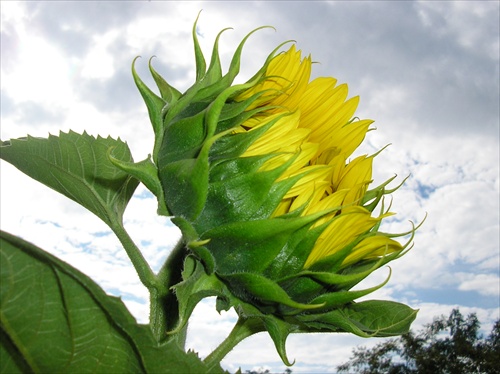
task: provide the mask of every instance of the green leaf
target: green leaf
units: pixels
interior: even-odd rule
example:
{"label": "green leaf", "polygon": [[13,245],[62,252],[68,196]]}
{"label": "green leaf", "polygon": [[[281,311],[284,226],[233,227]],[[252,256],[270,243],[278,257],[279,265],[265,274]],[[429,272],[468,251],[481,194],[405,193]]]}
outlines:
{"label": "green leaf", "polygon": [[362,337],[385,337],[401,335],[408,332],[411,324],[414,320],[418,311],[410,308],[406,305],[397,302],[378,300],[370,300],[357,303],[353,303],[323,314],[300,315],[297,318],[304,322],[305,325],[319,331],[343,331],[352,333]]}
{"label": "green leaf", "polygon": [[185,353],[175,343],[157,344],[148,325],[138,325],[119,298],[109,296],[87,276],[58,259],[33,245],[2,231],[0,235],[1,252],[0,294],[1,340],[1,373],[27,372],[116,373],[160,373],[207,372],[207,368],[194,353]]}
{"label": "green leaf", "polygon": [[0,157],[10,163],[29,176],[75,201],[91,211],[112,227],[121,224],[124,211],[133,193],[139,182],[134,178],[114,165],[108,158],[108,150],[112,147],[112,154],[115,159],[125,162],[133,161],[127,144],[118,139],[95,137],[89,135],[85,132],[81,135],[71,131],[67,133],[60,132],[60,137],[49,135],[49,139],[30,137],[19,139],[15,139],[2,143],[0,150]]}

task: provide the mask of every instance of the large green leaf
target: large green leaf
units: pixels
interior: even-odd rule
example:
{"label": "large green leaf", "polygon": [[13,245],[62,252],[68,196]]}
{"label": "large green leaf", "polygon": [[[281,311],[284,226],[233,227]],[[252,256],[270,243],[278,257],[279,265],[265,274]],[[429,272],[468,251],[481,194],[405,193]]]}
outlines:
{"label": "large green leaf", "polygon": [[110,226],[120,223],[126,206],[138,184],[137,180],[113,164],[108,157],[108,151],[116,159],[126,162],[133,161],[127,144],[118,139],[95,137],[91,136],[86,133],[80,134],[71,131],[67,133],[60,132],[60,137],[51,135],[47,139],[30,137],[2,142],[0,149],[0,157],[12,164],[27,175],[61,193],[80,204],[94,213]]}
{"label": "large green leaf", "polygon": [[[41,372],[48,373],[184,373],[207,372],[207,368],[194,353],[185,353],[175,343],[157,344],[148,325],[138,325],[119,298],[109,296],[87,276],[35,246],[7,233],[0,232],[1,255],[0,310],[1,323],[0,372],[9,373]],[[215,372],[221,371],[220,366]]]}

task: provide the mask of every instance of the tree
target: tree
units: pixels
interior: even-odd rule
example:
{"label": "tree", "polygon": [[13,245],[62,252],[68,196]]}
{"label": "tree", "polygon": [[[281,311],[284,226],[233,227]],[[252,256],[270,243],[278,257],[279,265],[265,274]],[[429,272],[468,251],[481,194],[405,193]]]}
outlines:
{"label": "tree", "polygon": [[418,373],[480,373],[493,374],[500,373],[499,361],[500,355],[500,320],[496,321],[488,337],[484,339],[479,333],[480,323],[475,313],[469,314],[465,319],[458,309],[454,309],[449,317],[440,316],[417,333],[410,332],[398,338],[387,340],[370,349],[363,347],[358,347],[353,350],[353,355],[350,360],[337,368],[339,372],[354,372],[364,374],[377,374],[382,373],[395,374]]}
{"label": "tree", "polygon": [[[268,374],[270,373],[269,369],[266,369],[260,368],[256,370],[247,370],[246,369],[245,374]],[[282,374],[291,374],[292,372],[293,371],[289,368],[286,368]]]}

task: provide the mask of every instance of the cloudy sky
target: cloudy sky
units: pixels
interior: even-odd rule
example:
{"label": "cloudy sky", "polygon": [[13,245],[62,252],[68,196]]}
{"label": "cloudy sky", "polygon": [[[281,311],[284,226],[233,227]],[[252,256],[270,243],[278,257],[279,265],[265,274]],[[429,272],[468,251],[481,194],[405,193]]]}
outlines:
{"label": "cloudy sky", "polygon": [[[152,148],[152,132],[144,105],[130,75],[131,59],[141,54],[136,68],[148,84],[146,60],[155,54],[155,68],[173,85],[183,91],[194,81],[195,73],[190,30],[198,12],[202,10],[198,33],[207,56],[220,28],[234,27],[223,35],[220,50],[226,64],[239,41],[252,29],[267,24],[277,28],[261,30],[251,38],[244,49],[241,82],[255,73],[271,50],[282,41],[293,39],[305,55],[310,54],[315,62],[313,76],[333,76],[349,84],[350,95],[362,97],[357,116],[374,119],[377,131],[370,132],[360,152],[371,153],[391,143],[375,160],[375,185],[397,173],[399,180],[411,174],[405,186],[394,194],[393,209],[398,216],[386,224],[386,230],[402,231],[429,215],[417,235],[413,250],[392,266],[393,274],[390,283],[371,297],[402,301],[420,310],[415,329],[458,306],[464,314],[476,312],[486,331],[499,316],[499,7],[498,1],[451,1],[251,2],[157,2],[153,1],[67,2],[25,2],[1,1],[1,140],[30,135],[43,136],[69,130],[126,139],[136,160],[145,158]],[[57,255],[94,278],[109,294],[122,295],[131,312],[142,322],[147,322],[147,295],[118,242],[99,219],[72,202],[21,174],[11,165],[1,162],[1,229],[21,236]],[[140,187],[126,212],[126,226],[154,268],[158,268],[180,234],[166,219],[157,217],[155,200]],[[335,366],[349,358],[352,347],[359,344],[370,346],[378,342],[345,335],[291,336],[288,341],[289,358],[297,360],[293,372],[335,372]],[[198,306],[190,326],[189,346],[205,357],[230,330],[236,319],[232,312],[216,314],[212,299]],[[262,333],[240,344],[222,363],[230,371],[263,367],[279,372],[284,369],[269,337]],[[388,270],[381,270],[366,282],[371,285],[382,279]]]}

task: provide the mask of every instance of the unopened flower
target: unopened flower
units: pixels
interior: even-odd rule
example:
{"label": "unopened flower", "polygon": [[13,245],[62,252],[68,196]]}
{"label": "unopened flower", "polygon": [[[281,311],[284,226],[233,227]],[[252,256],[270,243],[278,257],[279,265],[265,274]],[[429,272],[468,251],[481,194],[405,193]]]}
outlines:
{"label": "unopened flower", "polygon": [[[183,94],[172,87],[150,66],[153,77],[160,91],[160,96],[153,93],[134,72],[134,77],[148,107],[155,134],[155,144],[152,158],[135,165],[116,164],[141,179],[158,198],[160,213],[171,216],[173,221],[181,230],[188,251],[183,274],[185,281],[176,286],[182,325],[186,321],[197,302],[206,296],[218,296],[218,310],[234,307],[242,321],[249,321],[251,333],[268,330],[282,358],[288,364],[283,343],[290,332],[345,331],[364,336],[387,336],[406,332],[416,312],[402,304],[380,301],[354,302],[384,284],[369,289],[353,291],[353,287],[375,270],[402,255],[410,243],[414,229],[402,234],[387,234],[379,230],[383,219],[393,214],[384,205],[384,195],[392,193],[387,187],[394,177],[377,187],[371,187],[374,155],[352,156],[363,140],[373,121],[354,117],[359,97],[348,98],[348,87],[333,78],[310,79],[312,64],[311,57],[303,57],[294,45],[285,52],[271,54],[260,71],[245,84],[232,85],[239,70],[239,62],[244,40],[236,51],[227,74],[222,75],[218,54],[218,35],[208,70],[194,33],[197,68],[197,81]],[[412,234],[403,246],[395,237]]]}

